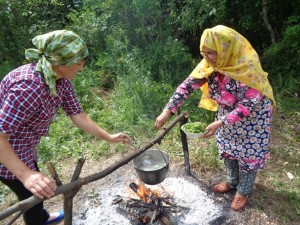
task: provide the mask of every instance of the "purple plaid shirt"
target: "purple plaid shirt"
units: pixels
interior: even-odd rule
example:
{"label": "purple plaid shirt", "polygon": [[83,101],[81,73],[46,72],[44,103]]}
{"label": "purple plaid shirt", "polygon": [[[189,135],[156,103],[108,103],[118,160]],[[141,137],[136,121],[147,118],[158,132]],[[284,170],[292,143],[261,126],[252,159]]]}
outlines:
{"label": "purple plaid shirt", "polygon": [[[40,73],[35,72],[36,64],[26,64],[14,70],[4,77],[0,85],[0,132],[10,134],[9,141],[19,158],[32,170],[36,170],[34,164],[37,160],[36,146],[39,144],[41,136],[47,136],[50,125],[60,105],[67,115],[75,115],[83,112],[82,108],[77,98],[71,81],[67,79],[60,79],[56,81],[57,96],[53,97],[50,93],[49,88],[45,83],[43,77]],[[5,179],[15,179],[17,178],[0,163],[0,176]]]}

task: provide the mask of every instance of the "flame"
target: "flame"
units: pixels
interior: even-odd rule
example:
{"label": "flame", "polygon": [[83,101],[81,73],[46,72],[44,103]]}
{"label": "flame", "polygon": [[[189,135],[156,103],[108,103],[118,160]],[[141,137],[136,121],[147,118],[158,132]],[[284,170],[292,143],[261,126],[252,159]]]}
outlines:
{"label": "flame", "polygon": [[151,191],[143,185],[141,184],[139,184],[138,187],[137,192],[137,196],[145,202],[147,202],[148,199],[151,194]]}
{"label": "flame", "polygon": [[142,222],[142,224],[149,224],[150,221],[151,225],[157,218],[161,216],[162,211],[162,206],[169,205],[166,200],[158,199],[162,197],[160,196],[165,196],[164,189],[165,188],[157,186],[155,187],[151,187],[151,189],[146,185],[142,182],[131,182],[129,185],[132,194],[135,193],[135,198],[137,197],[141,200],[139,200],[132,198],[128,200],[130,204],[127,206],[130,208],[128,216],[130,220],[135,218]]}
{"label": "flame", "polygon": [[161,195],[159,191],[155,191],[151,190],[144,185],[143,184],[139,184],[137,189],[137,193],[136,193],[139,198],[145,202],[149,203],[148,202],[152,200],[151,196],[156,195],[154,196],[161,197]]}

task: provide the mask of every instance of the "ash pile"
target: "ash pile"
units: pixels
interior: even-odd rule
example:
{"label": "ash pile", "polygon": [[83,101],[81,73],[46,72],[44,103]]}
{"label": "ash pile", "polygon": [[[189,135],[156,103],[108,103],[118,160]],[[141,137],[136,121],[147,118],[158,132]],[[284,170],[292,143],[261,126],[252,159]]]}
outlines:
{"label": "ash pile", "polygon": [[73,224],[78,225],[146,225],[150,224],[157,225],[196,225],[221,224],[228,219],[222,207],[223,206],[217,204],[205,191],[194,178],[170,171],[169,175],[164,181],[157,185],[146,185],[139,181],[134,170],[130,165],[126,165],[116,171],[108,176],[96,182],[94,188],[90,191],[88,196],[84,193],[79,207],[74,209]]}

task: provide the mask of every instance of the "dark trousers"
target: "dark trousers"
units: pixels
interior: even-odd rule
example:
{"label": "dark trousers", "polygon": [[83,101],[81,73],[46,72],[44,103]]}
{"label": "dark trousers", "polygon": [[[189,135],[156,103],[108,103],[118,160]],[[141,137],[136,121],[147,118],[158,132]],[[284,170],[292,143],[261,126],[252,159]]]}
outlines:
{"label": "dark trousers", "polygon": [[256,179],[257,171],[242,171],[239,167],[239,165],[238,160],[234,160],[227,158],[224,159],[224,164],[227,171],[227,181],[230,187],[233,188],[237,188],[237,191],[241,194],[245,196],[248,196],[252,191],[255,180]]}
{"label": "dark trousers", "polygon": [[[49,216],[48,212],[44,209],[42,201],[31,208],[26,211],[23,215],[24,220],[26,225],[44,225],[44,223],[48,220]],[[18,180],[9,180],[1,178],[0,177],[1,182],[9,187],[17,196],[19,200],[20,201],[24,200],[32,196],[34,195],[30,192],[30,191],[26,189],[22,182]]]}

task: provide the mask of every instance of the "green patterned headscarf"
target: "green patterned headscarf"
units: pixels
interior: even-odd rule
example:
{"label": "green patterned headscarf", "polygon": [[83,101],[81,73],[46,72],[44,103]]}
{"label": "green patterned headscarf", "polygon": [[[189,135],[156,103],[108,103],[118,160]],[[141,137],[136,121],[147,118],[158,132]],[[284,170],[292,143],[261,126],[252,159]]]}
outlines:
{"label": "green patterned headscarf", "polygon": [[49,87],[52,95],[56,97],[56,73],[52,70],[52,65],[72,65],[86,58],[89,54],[87,47],[85,43],[78,35],[71,31],[63,30],[59,30],[37,36],[32,39],[32,42],[37,49],[31,48],[25,50],[25,55],[26,59],[30,62],[37,62],[37,71],[41,72],[44,76],[45,82]]}

